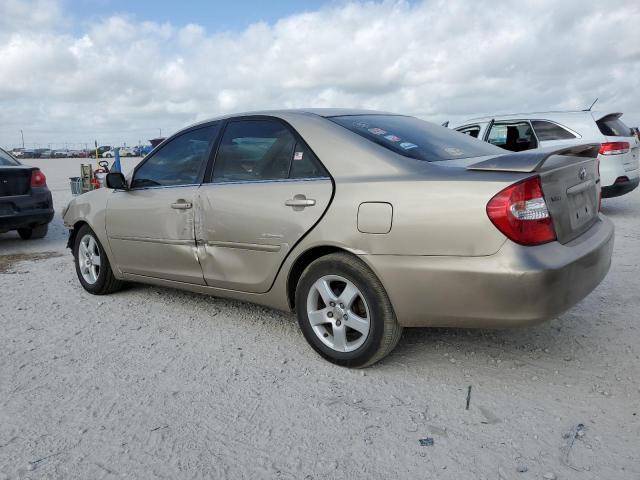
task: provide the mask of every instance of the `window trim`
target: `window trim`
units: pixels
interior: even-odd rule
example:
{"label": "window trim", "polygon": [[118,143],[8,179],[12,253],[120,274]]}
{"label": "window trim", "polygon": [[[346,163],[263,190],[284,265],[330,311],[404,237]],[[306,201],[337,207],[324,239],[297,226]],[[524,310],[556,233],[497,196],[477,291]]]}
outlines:
{"label": "window trim", "polygon": [[134,179],[139,169],[151,159],[167,145],[172,141],[185,134],[198,130],[214,126],[219,124],[214,140],[209,142],[209,146],[203,163],[204,167],[201,166],[197,178],[198,182],[196,183],[169,185],[148,186],[140,187],[130,187],[129,191],[183,187],[198,186],[203,184],[206,171],[211,159],[213,148],[217,143],[223,126],[223,121],[219,120],[215,120],[201,124],[195,125],[179,131],[170,136],[164,140],[148,155],[135,167],[131,174],[131,185],[133,185]]}
{"label": "window trim", "polygon": [[[267,115],[249,115],[245,116],[237,116],[228,118],[224,120],[217,138],[210,160],[210,167],[206,170],[203,184],[221,185],[234,184],[269,183],[276,182],[323,180],[329,179],[333,181],[331,174],[319,157],[297,131],[285,120],[279,117]],[[249,180],[222,182],[215,182],[213,179],[213,173],[218,156],[220,145],[229,124],[233,122],[252,121],[256,120],[273,121],[280,123],[291,133],[295,140],[296,144],[301,143],[313,154],[324,170],[327,175],[319,177],[301,178],[270,179],[258,180]],[[288,176],[291,172],[291,164],[290,164]]]}

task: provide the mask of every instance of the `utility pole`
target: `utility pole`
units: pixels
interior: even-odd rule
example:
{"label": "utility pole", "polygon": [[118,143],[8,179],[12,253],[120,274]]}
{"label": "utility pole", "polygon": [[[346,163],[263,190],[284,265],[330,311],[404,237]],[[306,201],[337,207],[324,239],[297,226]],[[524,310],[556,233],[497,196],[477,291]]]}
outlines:
{"label": "utility pole", "polygon": [[24,136],[22,128],[20,131],[21,132],[22,142],[22,148],[24,151],[25,146],[24,141]]}
{"label": "utility pole", "polygon": [[162,138],[162,130],[163,129],[159,128],[159,138]]}

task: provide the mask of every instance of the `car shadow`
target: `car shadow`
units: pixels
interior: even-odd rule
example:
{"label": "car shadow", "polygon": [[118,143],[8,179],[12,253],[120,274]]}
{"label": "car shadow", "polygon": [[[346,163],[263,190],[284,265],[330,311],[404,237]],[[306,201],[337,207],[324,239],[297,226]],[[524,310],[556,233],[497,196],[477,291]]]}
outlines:
{"label": "car shadow", "polygon": [[631,218],[636,216],[638,212],[636,208],[631,204],[619,202],[617,203],[611,203],[605,204],[603,201],[601,212],[605,215],[612,218]]}

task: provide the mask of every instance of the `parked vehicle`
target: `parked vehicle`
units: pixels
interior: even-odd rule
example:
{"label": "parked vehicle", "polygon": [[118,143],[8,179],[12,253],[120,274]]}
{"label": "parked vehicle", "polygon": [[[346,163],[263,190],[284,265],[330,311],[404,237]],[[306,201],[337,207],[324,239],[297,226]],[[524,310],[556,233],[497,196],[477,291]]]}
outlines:
{"label": "parked vehicle", "polygon": [[[120,157],[124,158],[125,157],[131,157],[135,156],[133,150],[127,147],[119,147],[119,153]],[[104,152],[103,157],[108,158],[114,158],[115,156],[115,149],[111,149],[111,150]]]}
{"label": "parked vehicle", "polygon": [[91,156],[95,155],[97,151],[97,153],[100,158],[104,157],[106,153],[112,151],[112,146],[108,146],[104,145],[106,146],[100,146],[96,149],[93,151]]}
{"label": "parked vehicle", "polygon": [[588,111],[573,111],[569,112],[547,112],[489,116],[467,120],[454,129],[460,132],[483,140],[510,151],[523,151],[542,147],[561,146],[581,142],[601,144],[599,153],[602,196],[606,198],[622,195],[635,189],[640,182],[640,141],[620,118],[622,113],[603,113]]}
{"label": "parked vehicle", "polygon": [[121,173],[108,173],[105,188],[75,197],[63,214],[80,284],[91,294],[113,293],[126,281],[148,283],[245,300],[285,310],[295,310],[304,336],[315,350],[334,363],[358,368],[374,363],[393,350],[404,327],[425,326],[486,327],[525,325],[556,317],[588,294],[604,277],[610,266],[614,234],[613,223],[599,213],[598,144],[559,147],[516,154],[412,117],[367,111],[324,109],[276,111],[223,117],[200,123],[176,133],[144,159],[126,179]]}
{"label": "parked vehicle", "polygon": [[33,157],[31,158],[51,158],[52,154],[52,150],[45,148],[38,148],[33,151]]}
{"label": "parked vehicle", "polygon": [[16,230],[24,240],[44,237],[47,233],[49,222],[53,219],[54,212],[51,193],[47,187],[45,175],[37,168],[26,166],[0,148],[0,233]]}
{"label": "parked vehicle", "polygon": [[62,150],[57,150],[52,152],[52,157],[55,158],[73,158],[73,153],[69,150],[66,149]]}

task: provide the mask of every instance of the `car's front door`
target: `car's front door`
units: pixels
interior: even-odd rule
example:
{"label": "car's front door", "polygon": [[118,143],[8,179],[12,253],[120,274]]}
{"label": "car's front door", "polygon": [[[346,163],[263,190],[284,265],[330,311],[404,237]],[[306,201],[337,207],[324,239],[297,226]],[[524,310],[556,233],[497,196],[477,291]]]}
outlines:
{"label": "car's front door", "polygon": [[199,194],[196,229],[199,256],[206,283],[214,287],[251,292],[265,292],[269,289],[286,255],[299,240],[322,216],[332,198],[333,184],[325,169],[304,142],[289,126],[274,118],[229,120],[222,135],[215,160],[211,182],[202,185]]}
{"label": "car's front door", "polygon": [[107,236],[119,268],[126,273],[204,285],[202,272],[196,253],[194,225],[195,219],[194,206],[219,125],[212,124],[190,130],[170,140],[136,168],[130,182],[130,189],[126,191],[115,191],[108,201],[106,219]]}

